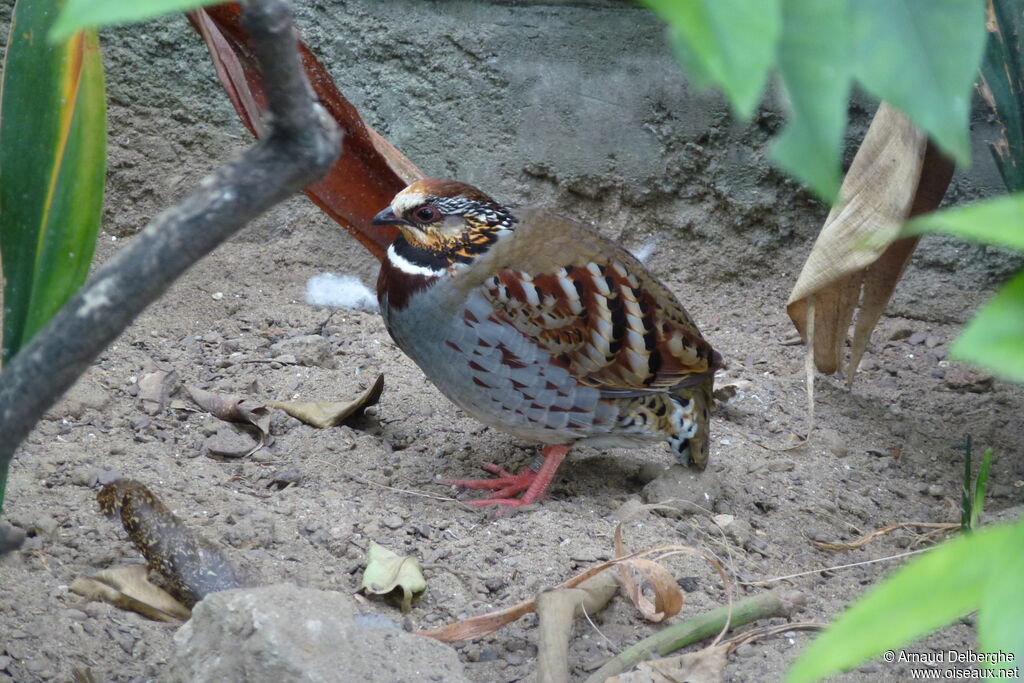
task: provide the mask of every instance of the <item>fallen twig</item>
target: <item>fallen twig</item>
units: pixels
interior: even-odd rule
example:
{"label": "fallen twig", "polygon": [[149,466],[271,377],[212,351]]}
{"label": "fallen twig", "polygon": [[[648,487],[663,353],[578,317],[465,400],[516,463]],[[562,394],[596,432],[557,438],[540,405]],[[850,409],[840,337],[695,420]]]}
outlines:
{"label": "fallen twig", "polygon": [[819,549],[835,551],[847,551],[857,549],[865,545],[877,536],[883,535],[895,530],[906,528],[929,528],[937,531],[948,530],[956,530],[961,527],[960,523],[903,522],[876,529],[854,541],[846,543],[842,542],[832,542],[810,541]]}
{"label": "fallen twig", "polygon": [[623,673],[638,663],[656,654],[663,656],[685,646],[712,636],[719,632],[728,621],[734,627],[764,618],[787,616],[803,607],[805,599],[801,592],[790,590],[768,592],[739,601],[729,606],[724,606],[702,615],[675,624],[639,642],[612,658],[586,679],[585,683],[603,683],[607,678]]}

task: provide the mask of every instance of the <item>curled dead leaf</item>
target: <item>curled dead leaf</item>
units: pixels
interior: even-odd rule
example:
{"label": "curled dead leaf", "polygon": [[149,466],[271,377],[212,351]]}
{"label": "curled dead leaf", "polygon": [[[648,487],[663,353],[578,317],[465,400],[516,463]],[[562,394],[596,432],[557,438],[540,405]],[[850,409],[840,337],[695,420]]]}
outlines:
{"label": "curled dead leaf", "polygon": [[367,408],[376,404],[379,400],[384,388],[384,378],[381,373],[370,387],[354,400],[349,402],[316,402],[270,401],[265,402],[269,407],[281,409],[290,415],[306,423],[321,429],[335,427],[350,417],[360,414]]}
{"label": "curled dead leaf", "polygon": [[426,583],[419,560],[414,557],[399,555],[371,540],[368,552],[367,566],[361,581],[360,590],[371,595],[387,595],[401,590],[401,607],[403,612],[410,612],[413,598],[426,589]]}
{"label": "curled dead leaf", "polygon": [[101,571],[92,578],[78,577],[71,583],[69,590],[90,600],[104,601],[123,609],[134,611],[153,620],[171,622],[187,620],[191,615],[191,610],[167,592],[149,581],[147,565],[131,565]]}
{"label": "curled dead leaf", "polygon": [[203,409],[218,418],[226,421],[251,425],[257,428],[263,436],[269,435],[271,411],[263,404],[255,400],[242,396],[210,392],[191,385],[185,387],[193,401]]}
{"label": "curled dead leaf", "polygon": [[[683,594],[673,574],[657,562],[642,558],[627,559],[622,536],[622,522],[616,526],[614,537],[616,559],[620,561],[617,568],[619,580],[626,594],[647,621],[658,622],[676,615],[681,610],[683,603]],[[646,596],[646,590],[650,590],[654,596],[653,602]]]}
{"label": "curled dead leaf", "polygon": [[142,405],[143,411],[150,415],[156,415],[163,411],[169,400],[170,395],[177,381],[177,373],[171,365],[150,359],[146,364],[138,381],[138,399]]}

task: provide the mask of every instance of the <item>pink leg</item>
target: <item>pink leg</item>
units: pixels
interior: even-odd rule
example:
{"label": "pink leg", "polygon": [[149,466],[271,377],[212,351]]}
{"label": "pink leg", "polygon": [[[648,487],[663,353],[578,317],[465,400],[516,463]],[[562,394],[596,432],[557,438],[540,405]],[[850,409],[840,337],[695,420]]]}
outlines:
{"label": "pink leg", "polygon": [[[476,489],[490,490],[495,492],[485,498],[466,502],[473,506],[502,505],[509,507],[518,507],[530,504],[542,497],[547,487],[551,483],[558,468],[570,449],[568,445],[549,446],[542,448],[544,461],[539,471],[535,472],[527,468],[514,475],[493,464],[484,465],[484,469],[499,476],[491,479],[475,480],[452,480],[448,482],[453,485]],[[519,499],[511,497],[525,491]]]}

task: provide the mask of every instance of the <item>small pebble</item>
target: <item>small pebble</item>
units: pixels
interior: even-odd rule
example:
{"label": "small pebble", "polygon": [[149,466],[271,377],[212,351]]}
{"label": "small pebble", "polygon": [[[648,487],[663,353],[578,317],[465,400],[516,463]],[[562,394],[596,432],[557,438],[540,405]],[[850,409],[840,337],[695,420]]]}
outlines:
{"label": "small pebble", "polygon": [[915,346],[923,344],[926,340],[928,335],[923,332],[915,332],[907,339],[907,343]]}
{"label": "small pebble", "polygon": [[384,525],[393,530],[396,530],[404,526],[405,522],[403,518],[397,515],[393,515],[388,517],[383,520]]}

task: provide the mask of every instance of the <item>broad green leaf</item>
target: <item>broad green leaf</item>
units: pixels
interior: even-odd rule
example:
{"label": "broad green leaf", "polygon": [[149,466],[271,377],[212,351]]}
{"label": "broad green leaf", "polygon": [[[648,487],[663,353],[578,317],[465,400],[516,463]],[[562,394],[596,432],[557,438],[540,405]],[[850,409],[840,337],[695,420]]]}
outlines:
{"label": "broad green leaf", "polygon": [[748,118],[756,107],[775,59],[776,47],[781,31],[780,0],[641,0],[669,23],[672,43],[680,59],[697,85],[703,87],[712,83],[718,85],[727,95],[739,117]]}
{"label": "broad green leaf", "polygon": [[850,607],[804,651],[786,676],[787,683],[805,683],[846,670],[889,649],[897,649],[929,633],[978,608],[988,589],[1001,584],[992,578],[1003,569],[1001,559],[1024,552],[1024,546],[1017,540],[1021,532],[1018,524],[990,527],[969,535],[962,535],[939,546],[901,568]]}
{"label": "broad green leaf", "polygon": [[968,119],[973,84],[986,41],[985,18],[985,3],[975,0],[858,0],[850,4],[855,43],[859,48],[854,62],[855,76],[868,92],[906,112],[912,120],[930,135],[940,147],[960,164],[969,165]]}
{"label": "broad green leaf", "polygon": [[901,237],[915,236],[929,232],[942,232],[966,239],[1009,248],[1024,251],[1024,193],[1016,193],[982,201],[959,207],[933,212],[910,221],[901,232]]}
{"label": "broad green leaf", "polygon": [[991,667],[996,669],[1020,667],[1024,657],[1024,581],[1020,578],[1024,576],[1024,521],[1016,523],[1014,536],[1000,554],[990,559],[995,568],[991,580],[986,587],[982,599],[977,620],[977,628],[980,651],[992,653],[1014,653],[1013,663],[998,663]]}
{"label": "broad green leaf", "polygon": [[401,604],[403,612],[410,611],[413,597],[426,589],[426,584],[419,561],[413,557],[399,555],[371,540],[368,552],[367,565],[359,588],[368,594],[385,595],[401,590]]}
{"label": "broad green leaf", "polygon": [[851,81],[850,60],[849,11],[846,0],[782,0],[782,32],[778,54],[779,75],[788,97],[791,111],[790,121],[776,141],[772,153],[775,162],[826,200],[833,201],[840,187],[842,142],[847,118],[847,103]]}
{"label": "broad green leaf", "polygon": [[950,357],[979,366],[1006,380],[1024,383],[1024,270],[1016,275],[990,300],[976,314],[950,348]]}
{"label": "broad green leaf", "polygon": [[185,11],[203,6],[218,4],[224,0],[67,0],[66,4],[48,36],[50,41],[58,42],[85,28],[95,28],[144,20],[166,14]]}
{"label": "broad green leaf", "polygon": [[59,3],[23,1],[16,4],[6,60],[0,116],[0,246],[5,274],[3,356],[7,360],[24,345],[83,283],[87,275],[100,222],[104,188],[106,130],[102,61],[95,32],[85,32],[56,47],[42,40],[59,8]]}

